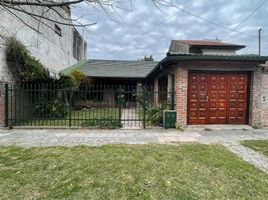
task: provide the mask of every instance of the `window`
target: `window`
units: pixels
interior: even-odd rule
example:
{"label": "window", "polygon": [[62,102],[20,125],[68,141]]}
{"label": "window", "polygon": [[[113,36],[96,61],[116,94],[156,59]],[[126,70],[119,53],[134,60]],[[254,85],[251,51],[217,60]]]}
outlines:
{"label": "window", "polygon": [[167,91],[168,85],[168,77],[169,76],[166,75],[162,76],[162,77],[158,79],[158,99],[159,103],[162,103],[167,102],[167,97],[168,89]]}
{"label": "window", "polygon": [[61,36],[62,36],[62,31],[60,27],[56,24],[55,25],[55,30],[54,28],[55,33],[56,33]]}

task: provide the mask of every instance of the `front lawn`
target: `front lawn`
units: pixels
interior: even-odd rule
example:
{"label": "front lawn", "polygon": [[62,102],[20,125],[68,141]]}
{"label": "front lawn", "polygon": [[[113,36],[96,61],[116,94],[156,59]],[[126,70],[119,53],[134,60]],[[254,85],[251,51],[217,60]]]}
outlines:
{"label": "front lawn", "polygon": [[71,116],[69,115],[65,118],[35,118],[35,117],[28,119],[22,120],[21,119],[19,124],[15,124],[15,125],[26,126],[69,126],[69,122],[71,121],[71,126],[87,126],[91,124],[90,122],[97,120],[101,120],[105,121],[114,120],[114,121],[119,120],[119,112],[117,108],[93,108],[95,109],[81,110],[71,110]]}
{"label": "front lawn", "polygon": [[0,189],[1,199],[106,199],[228,199],[268,199],[268,175],[242,160],[223,147],[218,145],[185,144],[180,146],[170,145],[113,145],[97,147],[87,147],[83,146],[75,147],[26,148],[12,147],[0,147]]}
{"label": "front lawn", "polygon": [[268,140],[244,140],[246,141],[242,141],[241,144],[252,149],[261,153],[266,156],[268,156]]}

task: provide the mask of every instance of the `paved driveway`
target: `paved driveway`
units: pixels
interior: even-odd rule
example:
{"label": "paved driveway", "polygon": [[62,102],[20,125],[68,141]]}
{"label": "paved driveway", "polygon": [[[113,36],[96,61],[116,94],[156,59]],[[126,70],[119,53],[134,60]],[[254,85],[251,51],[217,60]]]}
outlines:
{"label": "paved driveway", "polygon": [[87,145],[121,144],[147,144],[151,143],[172,144],[187,142],[198,142],[206,144],[218,143],[223,145],[233,152],[241,157],[245,160],[253,164],[264,171],[268,172],[268,159],[256,152],[239,144],[241,140],[245,140],[268,139],[268,130],[261,130],[263,129],[256,130],[252,129],[248,130],[244,129],[234,130],[216,130],[204,131],[204,129],[189,129],[185,132],[180,132],[176,130],[155,129],[141,130],[96,130],[78,129],[74,130],[66,129],[48,129],[44,130],[36,129],[20,129],[6,130],[2,129],[0,132],[0,145],[15,145],[28,147],[45,146],[64,146]]}

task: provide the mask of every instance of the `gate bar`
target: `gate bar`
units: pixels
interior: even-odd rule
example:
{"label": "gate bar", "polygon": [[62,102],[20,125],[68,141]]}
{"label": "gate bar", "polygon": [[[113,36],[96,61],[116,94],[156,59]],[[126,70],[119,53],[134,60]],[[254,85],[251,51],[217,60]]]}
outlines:
{"label": "gate bar", "polygon": [[8,112],[9,114],[8,109],[9,109],[8,106],[8,94],[9,96],[8,91],[8,84],[5,84],[5,127],[8,127],[8,120],[9,122],[8,116]]}

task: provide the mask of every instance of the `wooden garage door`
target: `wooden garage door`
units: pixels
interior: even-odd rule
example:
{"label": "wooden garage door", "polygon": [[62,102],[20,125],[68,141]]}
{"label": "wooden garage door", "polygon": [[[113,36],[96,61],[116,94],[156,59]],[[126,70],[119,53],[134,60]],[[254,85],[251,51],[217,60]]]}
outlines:
{"label": "wooden garage door", "polygon": [[248,73],[227,73],[213,72],[207,73],[193,72],[189,72],[188,93],[188,124],[246,124],[247,120],[248,78]]}

